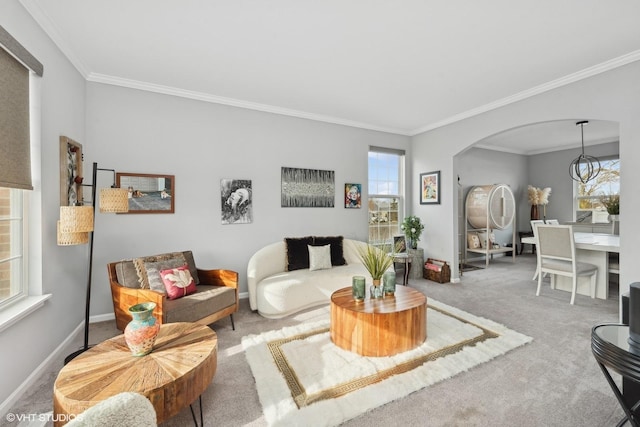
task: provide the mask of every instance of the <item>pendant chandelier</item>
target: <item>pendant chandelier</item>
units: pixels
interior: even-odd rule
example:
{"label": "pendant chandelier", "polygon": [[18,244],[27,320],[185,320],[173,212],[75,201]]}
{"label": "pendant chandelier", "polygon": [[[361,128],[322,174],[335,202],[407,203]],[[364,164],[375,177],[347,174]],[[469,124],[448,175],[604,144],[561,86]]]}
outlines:
{"label": "pendant chandelier", "polygon": [[581,144],[582,150],[580,155],[571,162],[569,169],[570,175],[573,180],[578,181],[584,184],[596,178],[601,169],[600,161],[596,157],[585,155],[584,148],[584,125],[588,124],[588,121],[580,121],[575,124],[581,127]]}

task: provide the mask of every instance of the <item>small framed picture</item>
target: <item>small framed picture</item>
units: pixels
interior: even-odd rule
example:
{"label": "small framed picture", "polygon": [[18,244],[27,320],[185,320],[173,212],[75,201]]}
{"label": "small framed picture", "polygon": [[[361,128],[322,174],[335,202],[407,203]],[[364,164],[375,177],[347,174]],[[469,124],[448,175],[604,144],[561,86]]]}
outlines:
{"label": "small framed picture", "polygon": [[406,245],[406,240],[404,235],[397,235],[399,236],[394,236],[394,247],[393,251],[396,253],[406,253],[407,248]]}
{"label": "small framed picture", "polygon": [[440,171],[435,171],[431,172],[425,173],[420,174],[420,204],[440,204]]}
{"label": "small framed picture", "polygon": [[354,183],[345,183],[345,208],[361,208],[361,191],[362,185]]}

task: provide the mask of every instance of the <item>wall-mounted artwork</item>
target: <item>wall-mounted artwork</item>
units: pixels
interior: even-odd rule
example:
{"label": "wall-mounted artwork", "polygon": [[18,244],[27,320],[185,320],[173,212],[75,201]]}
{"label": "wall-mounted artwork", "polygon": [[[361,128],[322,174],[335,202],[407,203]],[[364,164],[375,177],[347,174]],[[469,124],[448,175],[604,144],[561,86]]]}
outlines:
{"label": "wall-mounted artwork", "polygon": [[222,224],[244,224],[251,223],[253,218],[252,193],[252,181],[250,180],[221,179],[220,187],[221,193],[221,204]]}
{"label": "wall-mounted artwork", "polygon": [[361,191],[362,185],[353,183],[345,183],[345,208],[361,208]]}
{"label": "wall-mounted artwork", "polygon": [[175,205],[175,179],[174,175],[141,174],[135,173],[116,173],[116,185],[121,188],[127,188],[129,192],[129,214],[144,213],[174,213]]}
{"label": "wall-mounted artwork", "polygon": [[435,172],[424,173],[420,174],[420,187],[421,191],[420,196],[420,204],[440,204],[440,171],[433,171]]}
{"label": "wall-mounted artwork", "polygon": [[60,136],[60,206],[73,206],[82,202],[83,198],[82,190],[83,172],[82,164],[83,160],[82,145],[71,139],[65,136]]}
{"label": "wall-mounted artwork", "polygon": [[335,207],[335,171],[282,167],[281,174],[281,207]]}

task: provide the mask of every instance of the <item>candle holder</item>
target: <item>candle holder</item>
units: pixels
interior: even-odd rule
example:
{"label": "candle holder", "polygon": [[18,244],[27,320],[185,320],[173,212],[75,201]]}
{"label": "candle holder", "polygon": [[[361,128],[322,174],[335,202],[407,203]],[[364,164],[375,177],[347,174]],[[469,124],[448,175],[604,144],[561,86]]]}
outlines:
{"label": "candle holder", "polygon": [[352,276],[352,295],[355,301],[363,301],[365,298],[365,286],[366,280],[364,276]]}
{"label": "candle holder", "polygon": [[396,275],[394,271],[388,271],[384,273],[383,278],[383,289],[384,295],[394,295],[395,293],[396,281]]}

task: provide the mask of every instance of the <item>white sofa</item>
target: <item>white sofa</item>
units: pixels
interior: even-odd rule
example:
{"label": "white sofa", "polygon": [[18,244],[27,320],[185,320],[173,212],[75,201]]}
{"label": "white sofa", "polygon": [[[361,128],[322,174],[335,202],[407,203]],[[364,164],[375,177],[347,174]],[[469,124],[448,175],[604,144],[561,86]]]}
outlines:
{"label": "white sofa", "polygon": [[343,239],[343,254],[347,265],[335,266],[329,269],[317,270],[301,269],[287,272],[287,248],[284,241],[271,244],[257,251],[249,261],[247,270],[249,299],[251,309],[268,318],[280,318],[308,308],[329,303],[331,294],[338,289],[351,286],[352,276],[359,275],[367,277],[367,283],[371,282],[370,275],[362,263],[357,250],[358,246],[366,247],[367,243],[349,239]]}

